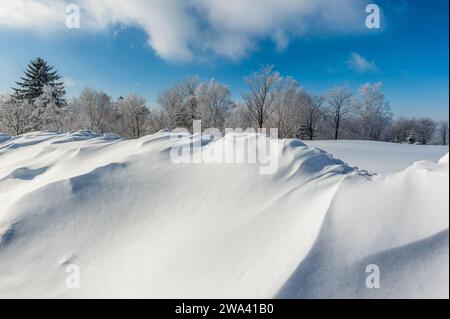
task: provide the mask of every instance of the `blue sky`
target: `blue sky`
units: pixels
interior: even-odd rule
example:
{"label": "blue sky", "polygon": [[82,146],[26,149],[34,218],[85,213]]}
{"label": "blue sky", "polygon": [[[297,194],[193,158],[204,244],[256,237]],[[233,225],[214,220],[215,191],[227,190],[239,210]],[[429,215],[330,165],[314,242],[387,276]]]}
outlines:
{"label": "blue sky", "polygon": [[[262,14],[249,14],[248,23],[245,15],[252,10],[245,8],[224,8],[220,4],[208,8],[208,18],[203,17],[205,7],[195,7],[195,13],[177,12],[177,0],[172,0],[168,8],[155,0],[154,5],[159,15],[147,17],[139,13],[145,9],[151,11],[153,3],[139,9],[140,1],[129,1],[130,6],[136,5],[136,10],[128,12],[125,19],[119,13],[124,8],[111,7],[115,1],[103,2],[111,17],[92,18],[83,26],[84,3],[80,3],[81,11],[81,29],[59,28],[59,8],[42,7],[42,15],[23,12],[24,19],[0,22],[0,93],[7,93],[21,75],[28,61],[37,56],[45,57],[69,82],[68,93],[73,96],[87,86],[102,90],[116,97],[134,92],[147,97],[150,106],[154,107],[157,96],[163,89],[190,75],[197,75],[202,79],[214,78],[230,86],[234,98],[239,99],[246,86],[242,78],[263,64],[273,64],[282,75],[293,77],[308,90],[319,95],[335,85],[347,85],[354,89],[367,82],[381,82],[383,90],[397,116],[429,116],[435,119],[448,118],[449,96],[448,86],[449,54],[448,32],[449,31],[448,0],[376,1],[382,11],[381,30],[366,29],[364,25],[366,1],[342,0],[343,6],[328,8],[323,0],[317,0],[315,10],[285,0],[285,8],[254,10]],[[4,16],[10,17],[13,9],[5,0],[0,0]],[[166,18],[160,25],[152,23],[161,17]],[[230,21],[225,21],[220,17],[230,14]],[[18,0],[26,3],[36,0]]]}

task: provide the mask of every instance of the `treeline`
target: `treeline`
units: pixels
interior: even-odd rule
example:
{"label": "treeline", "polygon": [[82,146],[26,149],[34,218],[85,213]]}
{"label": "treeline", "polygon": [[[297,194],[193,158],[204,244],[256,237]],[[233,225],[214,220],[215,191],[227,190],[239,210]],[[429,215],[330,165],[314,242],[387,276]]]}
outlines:
{"label": "treeline", "polygon": [[129,138],[136,138],[165,129],[171,129],[183,127],[191,130],[193,120],[201,120],[203,128],[213,127],[222,130],[226,128],[279,128],[279,138],[323,139],[359,139],[385,141],[404,143],[437,144],[448,144],[448,121],[443,121],[438,123],[428,118],[399,118],[394,120],[390,105],[381,90],[381,84],[365,84],[355,92],[346,87],[336,87],[321,95],[315,95],[306,91],[292,78],[282,76],[270,66],[266,66],[244,78],[248,89],[242,95],[242,100],[238,102],[232,100],[229,88],[225,85],[214,80],[201,81],[196,77],[190,77],[163,91],[158,98],[156,107],[150,109],[144,97],[133,94],[113,100],[107,93],[87,88],[76,97],[66,101],[64,87],[57,72],[42,59],[37,58],[30,63],[13,94],[0,97],[0,130],[13,135],[18,135],[30,131],[51,129],[70,133],[84,128],[98,133],[111,132]]}

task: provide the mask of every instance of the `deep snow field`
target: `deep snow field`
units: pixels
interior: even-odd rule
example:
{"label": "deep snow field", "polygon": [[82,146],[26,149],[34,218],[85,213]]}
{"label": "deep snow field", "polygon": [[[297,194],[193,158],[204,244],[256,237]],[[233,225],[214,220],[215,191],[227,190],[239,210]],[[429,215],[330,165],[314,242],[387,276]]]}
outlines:
{"label": "deep snow field", "polygon": [[335,157],[344,160],[350,165],[375,173],[381,173],[385,174],[395,172],[399,172],[414,164],[414,162],[421,160],[426,160],[436,162],[450,151],[448,146],[424,145],[419,145],[401,144],[370,141],[346,140],[341,140],[335,141],[331,140],[314,140],[304,142],[309,146],[321,149],[331,154]]}
{"label": "deep snow field", "polygon": [[[449,165],[447,148],[370,142],[305,142],[290,140],[271,141],[279,151],[276,174],[260,175],[258,164],[175,164],[170,159],[170,148],[177,143],[193,144],[200,136],[185,136],[183,141],[172,141],[170,132],[162,132],[135,140],[123,140],[113,135],[98,136],[85,132],[70,134],[37,132],[10,139],[0,134],[0,298],[30,297],[37,298],[185,298],[449,298]],[[366,288],[366,266],[376,263],[380,270],[380,288]],[[66,288],[67,265],[77,265],[80,270],[80,288]],[[224,144],[233,145],[239,140],[255,145],[256,135],[235,134],[224,137]],[[218,144],[205,142],[193,152],[213,152]]]}

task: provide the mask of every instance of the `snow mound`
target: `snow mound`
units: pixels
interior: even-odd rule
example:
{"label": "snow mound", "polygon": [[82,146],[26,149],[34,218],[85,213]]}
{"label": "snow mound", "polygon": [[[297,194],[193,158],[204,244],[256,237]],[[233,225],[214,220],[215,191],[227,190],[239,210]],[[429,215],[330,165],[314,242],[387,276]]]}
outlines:
{"label": "snow mound", "polygon": [[[444,297],[448,296],[449,263],[448,250],[448,163],[436,164],[422,161],[400,173],[386,176],[375,176],[363,179],[358,176],[350,175],[343,179],[331,202],[320,233],[313,248],[279,293],[279,297],[314,298],[324,297],[341,298],[413,298]],[[365,266],[376,264],[381,271],[381,289],[367,289],[365,282]]]}
{"label": "snow mound", "polygon": [[[373,176],[353,168],[329,154],[294,140],[269,141],[277,149],[275,174],[261,174],[257,164],[209,162],[177,164],[169,158],[174,145],[190,145],[192,157],[199,153],[207,159],[223,150],[227,153],[236,143],[245,142],[249,147],[243,153],[258,145],[256,134],[231,134],[218,141],[187,135],[174,141],[172,134],[164,131],[136,140],[124,140],[112,135],[100,136],[84,131],[71,134],[58,134],[54,132],[37,132],[6,140],[0,146],[0,297],[115,298],[125,297],[176,298],[281,298],[352,297],[370,298],[387,297],[448,297],[448,160],[437,163],[422,160],[399,173]],[[378,264],[381,274],[380,289],[368,289],[365,284],[368,264]],[[76,265],[80,271],[80,289],[69,289],[66,285],[69,265]],[[234,156],[248,156],[237,151]]]}

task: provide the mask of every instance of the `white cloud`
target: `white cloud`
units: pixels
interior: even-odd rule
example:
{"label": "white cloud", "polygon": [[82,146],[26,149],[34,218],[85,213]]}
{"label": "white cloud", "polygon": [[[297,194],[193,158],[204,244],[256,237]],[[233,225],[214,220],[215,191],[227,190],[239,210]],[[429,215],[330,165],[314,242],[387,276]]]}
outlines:
{"label": "white cloud", "polygon": [[349,60],[347,62],[348,67],[353,70],[361,73],[378,71],[378,69],[374,61],[368,61],[366,58],[359,54],[354,52],[355,53],[351,53]]}
{"label": "white cloud", "polygon": [[62,79],[62,81],[66,87],[72,87],[76,85],[76,80],[73,78],[69,76],[64,76]]}
{"label": "white cloud", "polygon": [[38,1],[34,0],[16,0],[12,1],[6,0],[0,0],[0,27],[18,28],[23,29],[28,28],[40,31],[58,26],[64,26],[65,18],[65,5],[63,1],[43,0]]}
{"label": "white cloud", "polygon": [[366,94],[371,91],[380,91],[382,86],[382,82],[376,82],[374,83],[366,83],[360,86],[359,88],[359,92],[362,94]]}
{"label": "white cloud", "polygon": [[[195,56],[213,54],[233,59],[238,59],[248,54],[257,47],[258,40],[266,38],[272,39],[277,49],[281,50],[288,46],[292,39],[306,35],[320,33],[337,33],[364,32],[364,4],[358,0],[342,0],[336,1],[318,0],[155,0],[77,0],[81,10],[81,29],[93,31],[103,30],[115,25],[141,27],[148,34],[148,42],[158,55],[167,60],[190,60]],[[25,28],[42,31],[47,30],[63,29],[65,25],[65,5],[70,1],[60,0],[0,0],[0,28]]]}

